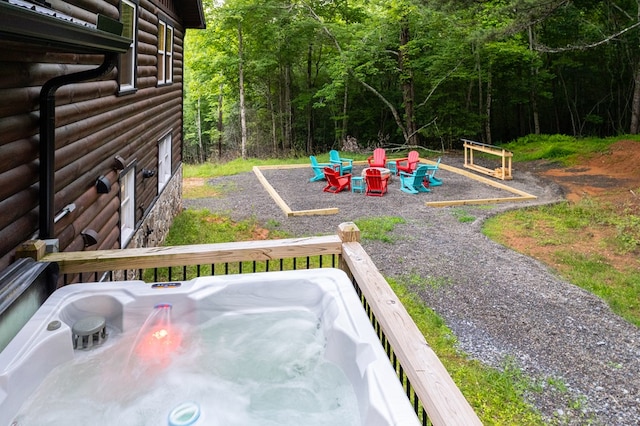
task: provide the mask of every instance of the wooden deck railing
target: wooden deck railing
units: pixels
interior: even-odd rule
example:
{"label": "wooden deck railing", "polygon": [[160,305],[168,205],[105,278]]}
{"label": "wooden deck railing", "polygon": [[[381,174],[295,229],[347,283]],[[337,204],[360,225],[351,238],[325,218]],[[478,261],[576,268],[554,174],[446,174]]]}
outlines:
{"label": "wooden deck railing", "polygon": [[416,412],[424,425],[480,425],[480,421],[395,294],[359,242],[360,232],[354,223],[344,223],[339,226],[337,235],[316,237],[199,245],[79,252],[51,253],[38,260],[58,263],[64,282],[85,282],[99,279],[144,279],[148,281],[169,281],[186,280],[197,276],[277,270],[306,269],[321,267],[338,267],[347,272],[360,296],[364,307],[383,345]]}

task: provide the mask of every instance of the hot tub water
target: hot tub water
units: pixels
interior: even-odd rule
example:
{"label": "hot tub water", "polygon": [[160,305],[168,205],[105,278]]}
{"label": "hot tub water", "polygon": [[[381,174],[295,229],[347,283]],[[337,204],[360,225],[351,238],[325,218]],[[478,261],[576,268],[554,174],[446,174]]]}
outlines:
{"label": "hot tub water", "polygon": [[[126,335],[89,356],[63,365],[50,374],[21,409],[16,419],[18,425],[64,425],[73,416],[75,424],[108,425],[165,425],[173,408],[186,401],[197,401],[207,425],[324,425],[328,424],[359,425],[358,405],[353,388],[338,366],[324,359],[325,338],[317,317],[310,312],[299,310],[244,314],[230,314],[217,317],[190,330],[187,325],[168,320],[166,308],[154,313],[137,334]],[[170,340],[181,334],[185,336],[180,347]]]}

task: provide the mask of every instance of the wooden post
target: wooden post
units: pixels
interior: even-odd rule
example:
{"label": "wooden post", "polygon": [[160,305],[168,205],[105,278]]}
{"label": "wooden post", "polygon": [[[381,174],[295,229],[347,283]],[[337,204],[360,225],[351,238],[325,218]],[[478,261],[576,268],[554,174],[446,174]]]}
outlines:
{"label": "wooden post", "polygon": [[[354,222],[342,222],[338,227],[338,236],[341,240],[342,244],[354,242],[359,244],[361,235],[359,229]],[[339,261],[339,268],[344,271],[351,276],[350,270],[348,266],[345,262],[344,256],[341,253]]]}
{"label": "wooden post", "polygon": [[344,222],[339,225],[338,230],[338,235],[343,243],[348,242],[360,242],[360,231],[356,224],[352,222]]}
{"label": "wooden post", "polygon": [[15,256],[17,258],[31,258],[39,262],[44,256],[46,251],[46,245],[45,241],[41,240],[28,240],[23,243],[16,251]]}

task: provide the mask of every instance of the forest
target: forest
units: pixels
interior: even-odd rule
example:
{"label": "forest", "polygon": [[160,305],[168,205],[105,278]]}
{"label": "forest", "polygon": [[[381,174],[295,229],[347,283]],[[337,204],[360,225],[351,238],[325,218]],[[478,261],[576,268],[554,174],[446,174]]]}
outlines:
{"label": "forest", "polygon": [[627,0],[431,0],[204,0],[207,29],[188,31],[185,43],[184,161],[192,163],[233,158],[303,156],[335,149],[356,152],[380,146],[403,148],[418,147],[440,150],[460,148],[462,137],[490,144],[502,144],[530,134],[563,134],[580,137],[639,133],[640,129],[640,2]]}

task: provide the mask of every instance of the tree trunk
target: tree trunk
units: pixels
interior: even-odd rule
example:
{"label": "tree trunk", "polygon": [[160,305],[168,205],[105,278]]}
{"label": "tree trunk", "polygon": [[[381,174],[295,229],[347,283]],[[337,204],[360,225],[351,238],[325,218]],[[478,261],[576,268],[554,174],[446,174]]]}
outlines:
{"label": "tree trunk", "polygon": [[[640,57],[636,62],[634,74],[634,84],[632,106],[630,129],[630,134],[636,134],[640,133]],[[640,2],[639,0],[637,11],[636,20],[640,23]]]}
{"label": "tree trunk", "polygon": [[223,123],[223,108],[222,110],[223,104],[223,84],[220,84],[219,88],[218,103],[218,118],[217,122],[218,138],[218,159],[222,158]]}
{"label": "tree trunk", "polygon": [[[311,101],[309,100],[306,107],[307,113],[306,122],[307,120],[306,150],[307,154],[313,154],[313,110]],[[311,93],[313,85],[312,70],[312,62],[313,44],[310,43],[308,47],[307,58],[307,89]]]}
{"label": "tree trunk", "polygon": [[415,94],[414,87],[413,74],[409,63],[409,59],[403,48],[411,41],[408,23],[403,21],[400,35],[400,44],[398,60],[402,85],[402,93],[405,112],[405,126],[408,139],[404,142],[416,147],[418,144],[417,127],[415,122],[414,103]]}
{"label": "tree trunk", "polygon": [[341,130],[340,141],[345,141],[347,137],[348,125],[348,85],[349,79],[348,75],[345,76],[344,87],[343,108],[342,115],[342,123]]}
{"label": "tree trunk", "polygon": [[266,90],[266,94],[270,112],[271,120],[271,132],[273,151],[273,155],[277,156],[278,150],[277,128],[277,124],[275,107],[271,90],[271,80],[267,84]]}
{"label": "tree trunk", "polygon": [[243,44],[242,25],[241,22],[238,26],[238,37],[239,77],[239,96],[240,108],[241,130],[241,155],[242,159],[246,159],[247,130],[246,125],[245,97],[244,86],[243,59]]}
{"label": "tree trunk", "polygon": [[201,106],[200,99],[198,96],[197,105],[197,122],[198,150],[198,161],[200,164],[204,163],[204,157],[203,150],[204,152],[202,141],[201,117]]}
{"label": "tree trunk", "polygon": [[284,65],[283,86],[284,86],[283,93],[283,112],[282,110],[284,127],[283,132],[283,147],[285,152],[287,152],[291,149],[292,143],[292,120],[291,97],[291,68],[289,64]]}
{"label": "tree trunk", "polygon": [[636,68],[634,74],[634,85],[632,105],[632,110],[630,128],[630,134],[636,134],[640,133],[640,58],[636,63]]}
{"label": "tree trunk", "polygon": [[485,142],[488,144],[492,144],[491,125],[491,117],[492,95],[492,72],[490,67],[487,76],[487,88],[485,110]]}
{"label": "tree trunk", "polygon": [[[539,113],[537,103],[537,88],[538,68],[532,65],[531,70],[532,83],[530,95],[531,99],[531,106],[534,124],[534,134],[539,136],[540,132]],[[534,39],[534,34],[532,26],[529,26],[529,48],[533,53]]]}

